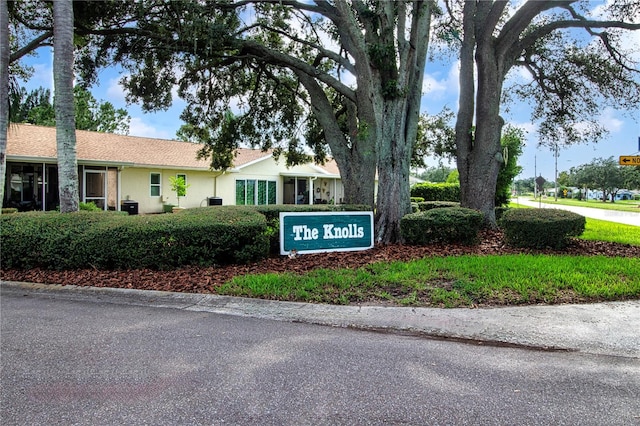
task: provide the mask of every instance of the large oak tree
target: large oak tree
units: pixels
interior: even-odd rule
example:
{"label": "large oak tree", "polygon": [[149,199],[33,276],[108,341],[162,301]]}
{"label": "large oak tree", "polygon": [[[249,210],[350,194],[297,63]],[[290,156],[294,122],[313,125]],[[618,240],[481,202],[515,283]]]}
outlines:
{"label": "large oak tree", "polygon": [[[202,154],[212,156],[212,166],[219,168],[230,165],[233,151],[240,140],[256,142],[264,148],[283,148],[278,144],[284,141],[299,155],[301,128],[320,128],[323,139],[338,164],[345,187],[345,202],[374,205],[374,182],[377,172],[379,184],[376,206],[376,235],[379,242],[399,241],[399,221],[409,210],[409,166],[416,135],[432,10],[431,1],[378,1],[344,0],[305,2],[277,1],[140,2],[104,12],[98,26],[92,25],[82,66],[89,81],[92,71],[113,61],[123,64],[131,74],[124,80],[130,100],[141,101],[147,109],[165,108],[171,104],[172,89],[177,85],[179,95],[189,103],[183,117],[206,144]],[[313,148],[322,155],[325,151],[320,143]],[[77,24],[77,34],[83,34],[83,28]]]}
{"label": "large oak tree", "polygon": [[[525,99],[534,101],[533,118],[540,120],[540,141],[549,144],[568,144],[590,139],[597,140],[604,130],[596,121],[602,107],[608,104],[626,111],[637,107],[640,93],[637,65],[621,45],[627,31],[640,29],[640,3],[628,1],[612,1],[603,11],[602,17],[588,16],[582,8],[591,4],[577,1],[527,1],[514,10],[508,1],[460,1],[447,2],[451,17],[458,25],[449,31],[460,44],[460,88],[459,107],[456,124],[456,149],[457,165],[460,175],[462,205],[482,211],[490,224],[495,225],[494,200],[498,173],[504,162],[500,141],[504,121],[501,115],[504,97],[512,93]],[[531,82],[513,88],[505,93],[504,86],[510,71],[520,66],[530,74]]]}

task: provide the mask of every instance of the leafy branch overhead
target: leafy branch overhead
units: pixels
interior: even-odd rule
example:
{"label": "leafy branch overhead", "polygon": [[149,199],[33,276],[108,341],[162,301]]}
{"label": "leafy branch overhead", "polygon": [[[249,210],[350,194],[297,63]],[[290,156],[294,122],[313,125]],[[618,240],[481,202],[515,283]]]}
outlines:
{"label": "leafy branch overhead", "polygon": [[[312,152],[320,163],[330,155],[338,165],[345,188],[345,202],[369,205],[376,210],[376,241],[385,242],[399,241],[399,221],[410,209],[408,176],[413,154],[419,158],[425,133],[418,134],[424,75],[432,28],[435,41],[452,50],[460,62],[460,93],[454,131],[436,132],[439,152],[454,152],[460,177],[462,205],[483,211],[487,225],[495,225],[494,205],[499,174],[506,160],[501,143],[506,102],[512,96],[524,97],[533,104],[533,119],[540,122],[541,141],[551,143],[597,139],[603,129],[596,121],[600,108],[609,105],[630,110],[638,105],[640,90],[637,67],[623,43],[629,32],[640,28],[634,18],[640,14],[640,4],[631,0],[615,0],[602,5],[599,16],[589,13],[587,1],[374,1],[350,0],[314,1],[210,0],[187,2],[144,0],[136,2],[74,2],[77,67],[86,85],[96,82],[98,69],[119,63],[126,71],[123,82],[129,102],[139,102],[147,111],[168,108],[176,94],[187,102],[180,137],[205,144],[200,155],[211,158],[211,167],[222,170],[231,166],[236,148],[242,143],[285,154],[288,166],[307,159]],[[14,26],[30,36],[22,37],[11,52],[25,54],[32,47],[51,42],[45,35],[50,28],[49,2],[36,0],[11,3]],[[507,87],[510,77],[519,67],[532,75],[526,83]]]}

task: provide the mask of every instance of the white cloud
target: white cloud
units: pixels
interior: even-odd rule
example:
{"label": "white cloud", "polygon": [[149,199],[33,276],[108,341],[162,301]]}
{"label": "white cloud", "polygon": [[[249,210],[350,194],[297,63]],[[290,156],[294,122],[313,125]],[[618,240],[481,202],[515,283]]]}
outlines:
{"label": "white cloud", "polygon": [[512,126],[521,129],[525,132],[525,136],[527,139],[531,139],[533,135],[535,135],[538,130],[538,125],[534,123],[529,122],[525,122],[519,123],[516,122],[512,123],[508,123]]}
{"label": "white cloud", "polygon": [[114,104],[125,104],[126,102],[124,89],[120,84],[120,77],[114,78],[108,80],[108,86],[106,92],[107,100]]}
{"label": "white cloud", "polygon": [[33,68],[33,74],[29,80],[19,84],[23,87],[28,91],[30,91],[40,87],[51,90],[53,96],[53,89],[54,85],[53,78],[52,63],[47,64],[40,62],[34,63],[26,63]]}
{"label": "white cloud", "polygon": [[623,120],[616,117],[617,112],[613,109],[609,107],[606,107],[598,119],[599,124],[600,124],[611,133],[615,133],[619,132],[622,128],[624,124]]}
{"label": "white cloud", "polygon": [[423,95],[427,94],[433,97],[443,97],[441,96],[456,97],[459,93],[459,73],[460,64],[458,60],[450,66],[447,74],[444,78],[438,79],[440,73],[429,74],[425,72],[422,89]]}
{"label": "white cloud", "polygon": [[130,123],[129,135],[134,136],[153,138],[164,139],[171,139],[176,135],[169,134],[169,132],[165,130],[161,130],[144,122],[142,118],[138,117],[132,117]]}
{"label": "white cloud", "polygon": [[423,82],[423,86],[422,90],[423,94],[429,94],[433,95],[437,93],[442,93],[446,91],[446,83],[442,80],[437,80],[433,75],[425,74]]}

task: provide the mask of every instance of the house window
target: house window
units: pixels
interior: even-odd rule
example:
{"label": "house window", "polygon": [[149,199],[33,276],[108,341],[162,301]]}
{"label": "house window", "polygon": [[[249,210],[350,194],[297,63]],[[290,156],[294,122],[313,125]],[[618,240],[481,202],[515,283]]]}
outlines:
{"label": "house window", "polygon": [[276,181],[258,180],[236,180],[236,205],[256,205],[276,204]]}
{"label": "house window", "polygon": [[150,176],[150,195],[153,197],[159,197],[161,194],[161,174],[159,173],[151,173]]}

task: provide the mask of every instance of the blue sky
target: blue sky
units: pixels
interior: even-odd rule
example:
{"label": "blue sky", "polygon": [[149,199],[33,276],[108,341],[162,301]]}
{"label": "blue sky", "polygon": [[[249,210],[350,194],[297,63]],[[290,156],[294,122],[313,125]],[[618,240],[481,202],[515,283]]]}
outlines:
{"label": "blue sky", "polygon": [[[598,157],[605,158],[640,154],[639,140],[640,136],[640,109],[626,112],[604,107],[597,119],[609,132],[604,138],[596,143],[583,144],[560,149],[557,164],[558,172],[587,163]],[[179,116],[185,106],[184,102],[174,96],[174,105],[169,110],[153,113],[146,113],[137,105],[126,105],[124,92],[118,82],[121,76],[118,68],[108,68],[99,73],[99,84],[90,88],[95,98],[102,101],[109,101],[117,108],[125,108],[132,117],[129,135],[168,139],[173,139],[181,123]],[[541,175],[549,181],[554,180],[555,160],[553,151],[546,147],[538,147],[536,125],[530,121],[531,107],[525,103],[516,103],[511,106],[510,112],[504,114],[505,121],[522,128],[526,131],[526,146],[518,162],[524,169],[517,179],[522,179]],[[454,111],[457,111],[458,95],[458,63],[453,59],[449,61],[428,62],[426,69],[423,90],[422,111],[431,114],[436,114],[445,106]],[[20,82],[28,91],[41,86],[52,89],[53,85],[51,49],[43,48],[37,52],[37,56],[26,57],[23,61],[34,68],[34,74],[28,82]],[[625,41],[638,52],[640,45],[640,31],[637,31]],[[438,164],[436,159],[428,161],[430,165]],[[516,74],[512,78],[527,78]]]}

